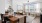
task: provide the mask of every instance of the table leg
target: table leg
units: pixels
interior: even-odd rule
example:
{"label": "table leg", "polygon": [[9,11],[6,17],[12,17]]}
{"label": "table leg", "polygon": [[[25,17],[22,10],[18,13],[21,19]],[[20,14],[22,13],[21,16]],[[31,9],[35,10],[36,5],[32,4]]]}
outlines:
{"label": "table leg", "polygon": [[24,23],[26,23],[26,15],[24,18]]}

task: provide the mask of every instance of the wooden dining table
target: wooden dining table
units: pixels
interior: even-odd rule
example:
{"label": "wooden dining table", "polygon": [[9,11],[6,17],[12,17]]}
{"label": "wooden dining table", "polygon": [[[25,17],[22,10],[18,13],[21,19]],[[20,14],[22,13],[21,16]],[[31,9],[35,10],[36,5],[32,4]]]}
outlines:
{"label": "wooden dining table", "polygon": [[26,16],[24,15],[25,16],[19,15],[15,15],[17,16],[9,16],[10,22],[11,23],[18,23],[16,22],[20,23],[20,18],[23,18],[24,16],[24,21],[23,19],[24,23],[26,23]]}
{"label": "wooden dining table", "polygon": [[17,23],[18,22],[18,18],[14,16],[10,16],[9,19],[10,19],[10,23]]}
{"label": "wooden dining table", "polygon": [[19,18],[19,23],[26,23],[26,15],[16,15],[15,17]]}

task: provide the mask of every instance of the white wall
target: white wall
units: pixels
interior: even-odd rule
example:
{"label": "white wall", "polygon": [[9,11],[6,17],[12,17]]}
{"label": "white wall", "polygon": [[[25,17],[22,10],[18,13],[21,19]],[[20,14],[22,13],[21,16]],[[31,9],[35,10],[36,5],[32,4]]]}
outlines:
{"label": "white wall", "polygon": [[5,12],[5,0],[0,0],[0,13],[4,14]]}
{"label": "white wall", "polygon": [[[16,13],[17,9],[17,6],[18,4],[21,5],[24,3],[27,3],[29,1],[27,0],[13,0],[12,3],[12,7]],[[8,0],[5,0],[6,4],[5,2],[5,8],[8,8],[9,4],[8,5]],[[28,0],[31,2],[38,1],[36,0]]]}
{"label": "white wall", "polygon": [[40,3],[40,8],[42,11],[42,3]]}
{"label": "white wall", "polygon": [[[21,5],[24,3],[27,3],[28,0],[13,0],[13,7],[14,11],[17,11],[17,6],[18,4]],[[38,2],[42,0],[29,0],[29,2],[36,2],[37,1]],[[39,4],[40,3],[37,4],[38,6]],[[39,6],[37,7],[41,8]]]}
{"label": "white wall", "polygon": [[[5,14],[5,0],[0,0],[0,13]],[[1,19],[1,14],[0,16],[0,21]]]}
{"label": "white wall", "polygon": [[36,11],[36,13],[40,13],[40,3],[36,3],[35,5]]}
{"label": "white wall", "polygon": [[[24,3],[27,3],[28,0],[12,0],[12,7],[16,13],[17,9],[17,6],[18,4],[21,5]],[[9,5],[8,2],[8,0],[5,0],[5,9],[7,9]],[[29,2],[31,2],[42,1],[42,0],[29,0]]]}

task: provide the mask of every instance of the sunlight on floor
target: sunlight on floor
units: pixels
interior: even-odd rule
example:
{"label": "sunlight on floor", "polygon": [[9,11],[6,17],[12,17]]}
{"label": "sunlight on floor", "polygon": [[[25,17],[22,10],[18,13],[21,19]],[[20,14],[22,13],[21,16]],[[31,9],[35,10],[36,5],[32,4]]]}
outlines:
{"label": "sunlight on floor", "polygon": [[35,17],[27,16],[26,21],[26,23],[40,23],[40,17],[36,17],[35,19]]}

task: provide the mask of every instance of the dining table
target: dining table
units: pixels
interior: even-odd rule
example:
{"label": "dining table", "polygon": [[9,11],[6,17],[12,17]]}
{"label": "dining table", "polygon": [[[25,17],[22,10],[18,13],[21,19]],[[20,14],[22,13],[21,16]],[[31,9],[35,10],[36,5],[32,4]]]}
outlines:
{"label": "dining table", "polygon": [[10,16],[9,19],[10,19],[10,23],[17,23],[18,22],[18,18],[14,16]]}
{"label": "dining table", "polygon": [[10,22],[11,23],[26,23],[26,15],[18,15],[12,16],[13,15],[9,16]]}

